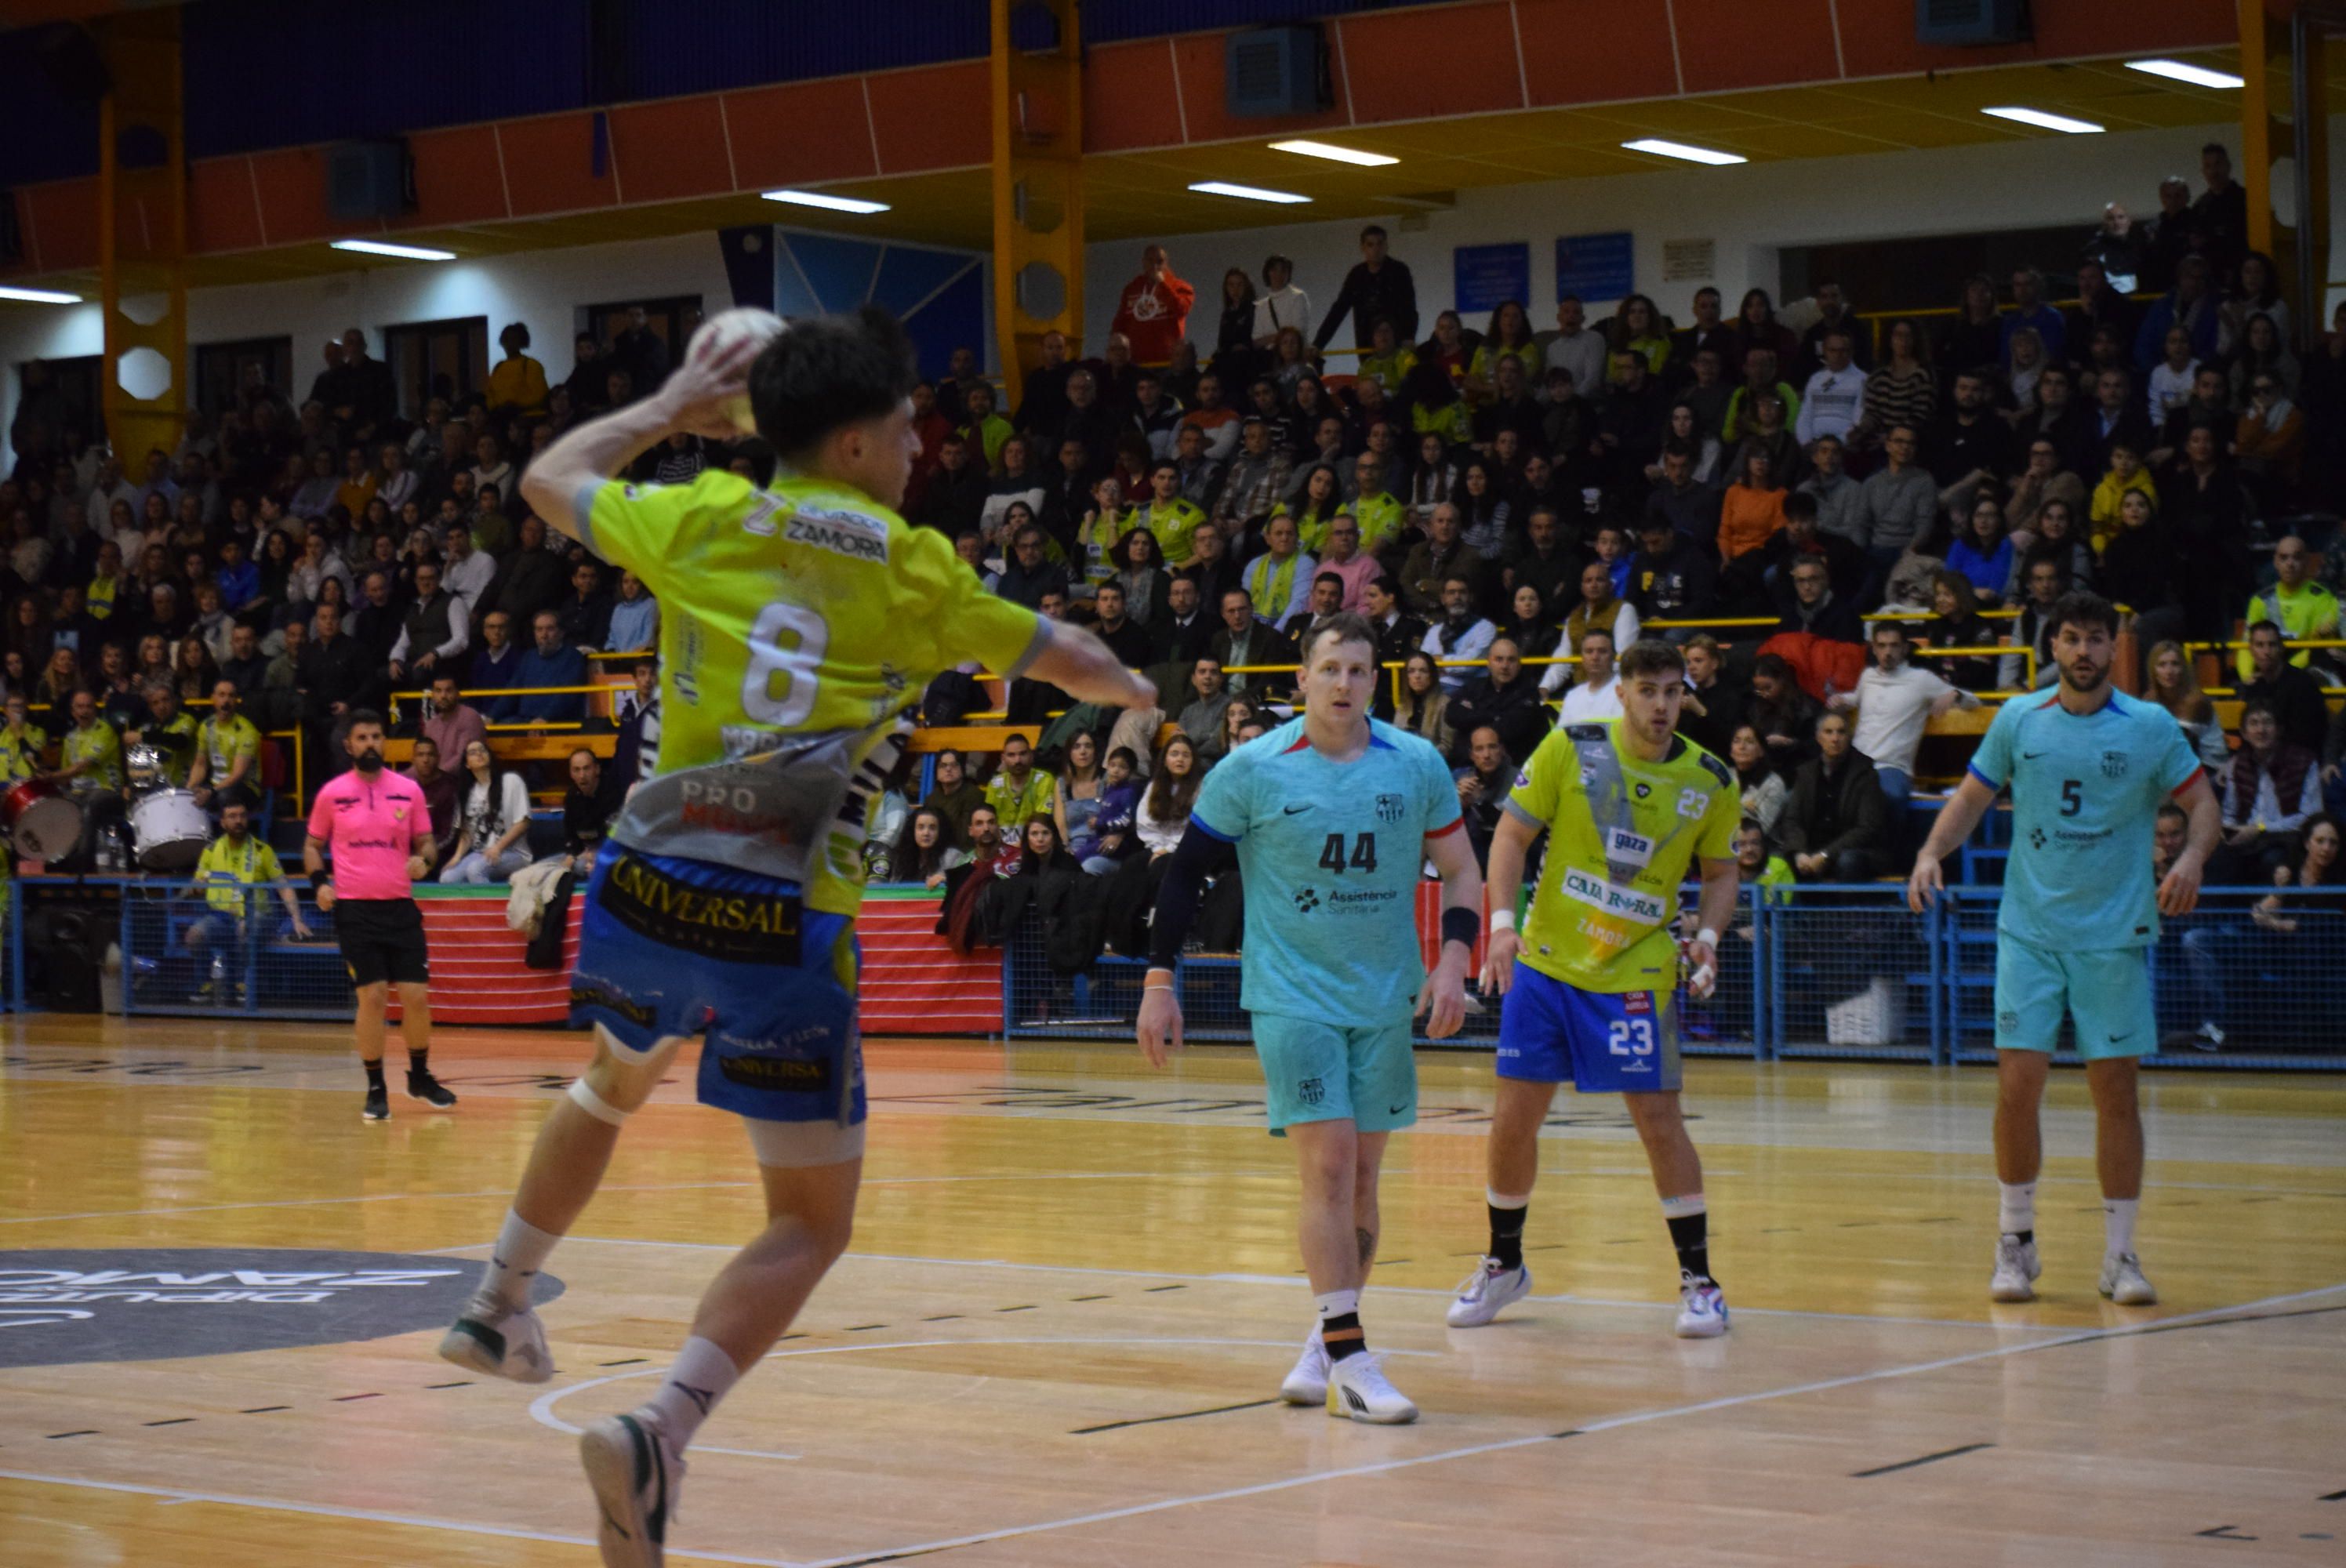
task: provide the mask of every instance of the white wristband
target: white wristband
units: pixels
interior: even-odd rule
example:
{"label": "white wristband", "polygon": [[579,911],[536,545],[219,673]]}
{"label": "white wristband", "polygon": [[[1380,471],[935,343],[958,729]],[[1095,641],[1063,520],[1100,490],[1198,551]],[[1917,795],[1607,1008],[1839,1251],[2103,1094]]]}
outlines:
{"label": "white wristband", "polygon": [[1719,939],[1719,933],[1714,928],[1705,927],[1698,931],[1694,940],[1696,943],[1716,948]]}
{"label": "white wristband", "polygon": [[1488,931],[1494,935],[1502,931],[1513,931],[1516,925],[1516,917],[1512,910],[1498,910],[1491,912],[1488,921]]}

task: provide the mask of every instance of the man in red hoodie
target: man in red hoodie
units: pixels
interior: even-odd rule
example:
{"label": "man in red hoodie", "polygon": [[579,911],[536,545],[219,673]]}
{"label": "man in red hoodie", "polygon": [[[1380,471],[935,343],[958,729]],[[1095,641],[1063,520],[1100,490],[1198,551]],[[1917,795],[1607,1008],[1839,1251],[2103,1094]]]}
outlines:
{"label": "man in red hoodie", "polygon": [[1172,273],[1165,247],[1152,243],[1145,249],[1142,273],[1124,289],[1111,331],[1124,334],[1129,341],[1133,359],[1143,365],[1161,365],[1168,361],[1186,333],[1187,317],[1196,296],[1194,288]]}

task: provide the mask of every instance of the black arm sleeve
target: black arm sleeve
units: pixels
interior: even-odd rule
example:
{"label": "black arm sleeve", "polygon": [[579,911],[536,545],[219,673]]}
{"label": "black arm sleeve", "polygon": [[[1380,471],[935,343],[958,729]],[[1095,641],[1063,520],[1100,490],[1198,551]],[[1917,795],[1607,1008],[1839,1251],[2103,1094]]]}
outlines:
{"label": "black arm sleeve", "polygon": [[1198,909],[1203,882],[1231,851],[1232,846],[1191,825],[1169,859],[1155,901],[1151,934],[1151,967],[1175,970]]}

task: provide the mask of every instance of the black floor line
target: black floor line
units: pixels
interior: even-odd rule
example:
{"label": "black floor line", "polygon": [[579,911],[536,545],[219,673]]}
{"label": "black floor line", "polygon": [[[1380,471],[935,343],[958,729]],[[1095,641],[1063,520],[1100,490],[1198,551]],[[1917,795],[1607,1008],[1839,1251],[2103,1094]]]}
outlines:
{"label": "black floor line", "polygon": [[1069,1435],[1085,1435],[1132,1427],[1166,1422],[1280,1404],[1282,1400],[1276,1397],[1220,1407],[1178,1413],[1109,1422],[1071,1431]]}
{"label": "black floor line", "polygon": [[163,1427],[178,1424],[187,1424],[193,1421],[198,1418],[174,1418],[166,1420],[141,1423],[145,1427],[151,1428]]}
{"label": "black floor line", "polygon": [[1035,1304],[1028,1304],[1004,1308],[995,1309],[999,1313],[1012,1313],[1037,1309]]}
{"label": "black floor line", "polygon": [[369,1392],[345,1396],[336,1397],[332,1402],[351,1402],[382,1397],[379,1392]]}
{"label": "black floor line", "polygon": [[598,1367],[607,1368],[637,1364],[640,1364],[648,1360],[648,1358],[628,1358],[598,1363]]}
{"label": "black floor line", "polygon": [[1994,1443],[1983,1441],[1953,1448],[1906,1461],[1851,1473],[1851,1479],[1865,1479],[1901,1471],[1993,1447]]}
{"label": "black floor line", "polygon": [[438,1390],[468,1386],[473,1386],[473,1381],[468,1380],[426,1386],[427,1390]]}
{"label": "black floor line", "polygon": [[1092,1301],[1111,1298],[1107,1294],[1096,1294],[1076,1297],[1069,1298],[1071,1301],[1079,1302]]}
{"label": "black floor line", "polygon": [[2341,1491],[2323,1495],[2318,1501],[2328,1502],[2346,1501],[2346,1489]]}
{"label": "black floor line", "polygon": [[962,1318],[962,1314],[945,1314],[923,1319],[923,1322],[934,1322],[951,1320],[956,1320]]}
{"label": "black floor line", "polygon": [[284,1410],[292,1408],[286,1405],[280,1405],[268,1407],[259,1407],[240,1410],[240,1413],[267,1413]]}
{"label": "black floor line", "polygon": [[871,1331],[885,1329],[890,1326],[884,1323],[872,1324],[848,1327],[842,1330],[850,1333]]}
{"label": "black floor line", "polygon": [[99,1429],[84,1429],[80,1430],[46,1435],[51,1441],[72,1438],[86,1435],[97,1435]]}

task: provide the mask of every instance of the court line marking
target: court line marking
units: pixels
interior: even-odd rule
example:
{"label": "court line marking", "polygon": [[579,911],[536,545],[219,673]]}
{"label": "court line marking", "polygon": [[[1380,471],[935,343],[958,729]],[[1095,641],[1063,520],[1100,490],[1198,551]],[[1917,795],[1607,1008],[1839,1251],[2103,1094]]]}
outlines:
{"label": "court line marking", "polygon": [[[817,1355],[858,1354],[908,1349],[1013,1346],[1143,1345],[1268,1348],[1287,1351],[1295,1349],[1295,1341],[1214,1338],[1169,1339],[1149,1336],[1095,1337],[1039,1337],[942,1339],[922,1341],[863,1342],[770,1351],[763,1360]],[[555,1415],[554,1407],[570,1395],[610,1383],[666,1374],[668,1366],[607,1375],[549,1390],[533,1400],[528,1412],[539,1423],[565,1434],[576,1435],[583,1431]],[[691,1451],[792,1461],[801,1455],[694,1444]],[[1380,1349],[1378,1355],[1440,1359],[1449,1352]],[[1152,1417],[1148,1421],[1159,1421],[1178,1417]]]}
{"label": "court line marking", "polygon": [[[331,1518],[383,1523],[586,1547],[596,1546],[595,1537],[519,1527],[454,1521],[378,1510],[259,1498],[127,1482],[100,1481],[0,1469],[0,1479],[152,1497],[163,1500],[165,1505],[201,1502]],[[746,1565],[750,1568],[798,1568],[787,1560],[710,1552],[694,1552],[670,1546],[669,1557]]]}
{"label": "court line marking", "polygon": [[[1557,1434],[1545,1433],[1493,1441],[1435,1452],[1349,1467],[1183,1498],[1162,1500],[1058,1520],[792,1564],[792,1568],[847,1568],[1052,1531],[1105,1522],[1193,1505],[1233,1501],[1332,1481],[1373,1475],[1556,1441]],[[1572,1430],[1578,1436],[1886,1380],[1909,1377],[2070,1343],[2083,1343],[2133,1336],[2152,1324],[2087,1331],[2059,1339],[2004,1346],[1923,1363],[1918,1363],[1589,1421]],[[2343,1283],[2167,1319],[2168,1324],[2248,1313],[2263,1308],[2346,1290]]]}
{"label": "court line marking", "polygon": [[[512,1187],[462,1193],[384,1193],[293,1200],[262,1200],[218,1205],[0,1217],[0,1225],[20,1225],[56,1221],[179,1216],[189,1214],[408,1200],[512,1198]],[[1239,1170],[1002,1173],[866,1178],[862,1186],[969,1182],[1052,1181],[1127,1179],[1173,1180],[1292,1175],[1283,1169],[1258,1171]],[[714,1181],[695,1183],[614,1185],[598,1187],[598,1192],[653,1192],[691,1190],[754,1189],[760,1185],[753,1181]]]}
{"label": "court line marking", "polygon": [[[924,1543],[805,1563],[678,1549],[670,1553],[679,1558],[743,1564],[750,1568],[842,1568],[957,1547],[1290,1489],[1328,1481],[1380,1473],[1556,1441],[1545,1433],[1263,1483]],[[178,1504],[196,1502],[585,1546],[594,1543],[583,1536],[320,1504],[0,1470],[0,1479],[155,1497]],[[2068,1342],[2079,1343],[2129,1336],[2153,1325],[2083,1332],[2064,1340],[2039,1340],[1922,1363],[1594,1421],[1573,1431],[1579,1435],[1887,1379],[1912,1376]],[[2346,1290],[2346,1283],[2262,1299],[2166,1320],[2167,1324],[2225,1317]],[[880,1346],[832,1347],[867,1350]]]}
{"label": "court line marking", "polygon": [[[1269,1285],[1309,1289],[1309,1280],[1299,1276],[1236,1272],[1190,1273],[1021,1262],[1009,1260],[952,1258],[850,1251],[844,1257],[851,1259],[967,1268],[993,1268],[1195,1282]],[[2075,1330],[2049,1325],[2007,1325],[1978,1320],[1824,1312],[1809,1310],[1737,1308],[1735,1311],[1747,1315],[1954,1328],[2038,1334],[2067,1333]],[[651,1248],[738,1252],[740,1245],[573,1236],[564,1238],[564,1243]],[[1677,1311],[1676,1303],[1599,1298],[1566,1294],[1526,1296],[1527,1301],[1600,1308]],[[1372,1284],[1368,1288],[1374,1292],[1448,1298],[1455,1293],[1452,1288]],[[484,1242],[437,1250],[443,1254],[484,1248],[493,1244]]]}

